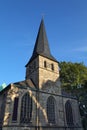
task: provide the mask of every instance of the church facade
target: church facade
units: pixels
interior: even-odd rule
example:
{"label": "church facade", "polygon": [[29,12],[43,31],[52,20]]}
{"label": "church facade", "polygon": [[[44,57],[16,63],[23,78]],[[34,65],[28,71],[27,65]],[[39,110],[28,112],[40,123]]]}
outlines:
{"label": "church facade", "polygon": [[30,59],[26,65],[26,76],[24,81],[22,81],[10,84],[3,90],[0,93],[0,130],[82,130],[82,128],[79,110],[77,98],[62,94],[61,85],[59,78],[59,69],[58,62],[52,55],[50,51],[50,50],[46,33],[43,19],[42,18],[40,25],[37,37],[32,55]]}

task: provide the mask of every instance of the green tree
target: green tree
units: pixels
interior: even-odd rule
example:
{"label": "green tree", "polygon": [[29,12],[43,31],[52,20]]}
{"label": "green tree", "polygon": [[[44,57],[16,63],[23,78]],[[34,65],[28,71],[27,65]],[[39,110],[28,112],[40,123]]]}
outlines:
{"label": "green tree", "polygon": [[83,63],[79,63],[65,62],[61,62],[59,63],[60,71],[60,78],[62,85],[62,89],[65,89],[63,90],[69,92],[67,93],[71,93],[76,96],[77,96],[77,98],[79,102],[79,106],[82,119],[84,129],[86,130],[87,128],[87,68]]}

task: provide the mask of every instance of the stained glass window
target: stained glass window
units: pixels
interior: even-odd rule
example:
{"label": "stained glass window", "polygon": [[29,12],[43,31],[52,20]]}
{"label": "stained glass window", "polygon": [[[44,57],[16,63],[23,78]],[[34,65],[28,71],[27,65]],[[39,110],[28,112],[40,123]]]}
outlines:
{"label": "stained glass window", "polygon": [[14,100],[13,113],[12,117],[12,121],[16,121],[17,119],[18,106],[18,102],[19,98],[17,97],[15,97]]}
{"label": "stained glass window", "polygon": [[55,101],[54,97],[50,96],[49,98],[48,96],[47,105],[47,111],[48,123],[56,124],[55,123]]}
{"label": "stained glass window", "polygon": [[66,117],[67,124],[70,126],[71,125],[73,125],[73,118],[72,107],[70,101],[68,100],[65,105]]}
{"label": "stained glass window", "polygon": [[30,123],[32,115],[32,99],[29,94],[30,93],[26,93],[22,98],[21,103],[21,109],[20,122],[23,123]]}

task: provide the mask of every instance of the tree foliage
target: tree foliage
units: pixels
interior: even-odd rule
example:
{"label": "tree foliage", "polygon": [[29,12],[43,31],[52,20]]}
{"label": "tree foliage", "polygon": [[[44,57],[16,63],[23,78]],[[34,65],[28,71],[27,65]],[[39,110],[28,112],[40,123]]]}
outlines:
{"label": "tree foliage", "polygon": [[79,101],[79,106],[81,115],[84,128],[86,130],[87,126],[87,68],[83,63],[79,63],[65,62],[61,62],[59,63],[60,71],[60,78],[62,85],[62,87],[65,91],[70,92],[76,96],[77,96],[77,98]]}

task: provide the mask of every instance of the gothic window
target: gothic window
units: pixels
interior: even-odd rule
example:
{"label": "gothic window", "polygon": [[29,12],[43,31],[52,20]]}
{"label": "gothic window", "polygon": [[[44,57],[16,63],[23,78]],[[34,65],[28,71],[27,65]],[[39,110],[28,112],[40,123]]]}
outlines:
{"label": "gothic window", "polygon": [[0,108],[1,106],[0,111],[0,124],[4,123],[3,122],[5,110],[6,100],[6,94],[3,94],[2,99],[2,103],[0,100],[1,105]]}
{"label": "gothic window", "polygon": [[67,124],[70,126],[73,125],[73,118],[72,107],[70,101],[68,100],[65,105],[66,117]]}
{"label": "gothic window", "polygon": [[19,98],[17,97],[15,97],[14,102],[13,110],[12,121],[16,121],[17,119],[18,106],[18,102]]}
{"label": "gothic window", "polygon": [[55,101],[54,97],[50,96],[49,98],[48,96],[47,105],[47,112],[48,122],[54,124],[55,124]]}
{"label": "gothic window", "polygon": [[23,123],[30,123],[32,114],[32,99],[29,95],[29,93],[27,93],[22,97],[21,104],[21,109],[20,122]]}
{"label": "gothic window", "polygon": [[54,64],[51,64],[51,68],[54,72]]}
{"label": "gothic window", "polygon": [[44,61],[44,62],[44,66],[46,69],[47,65],[46,61]]}

